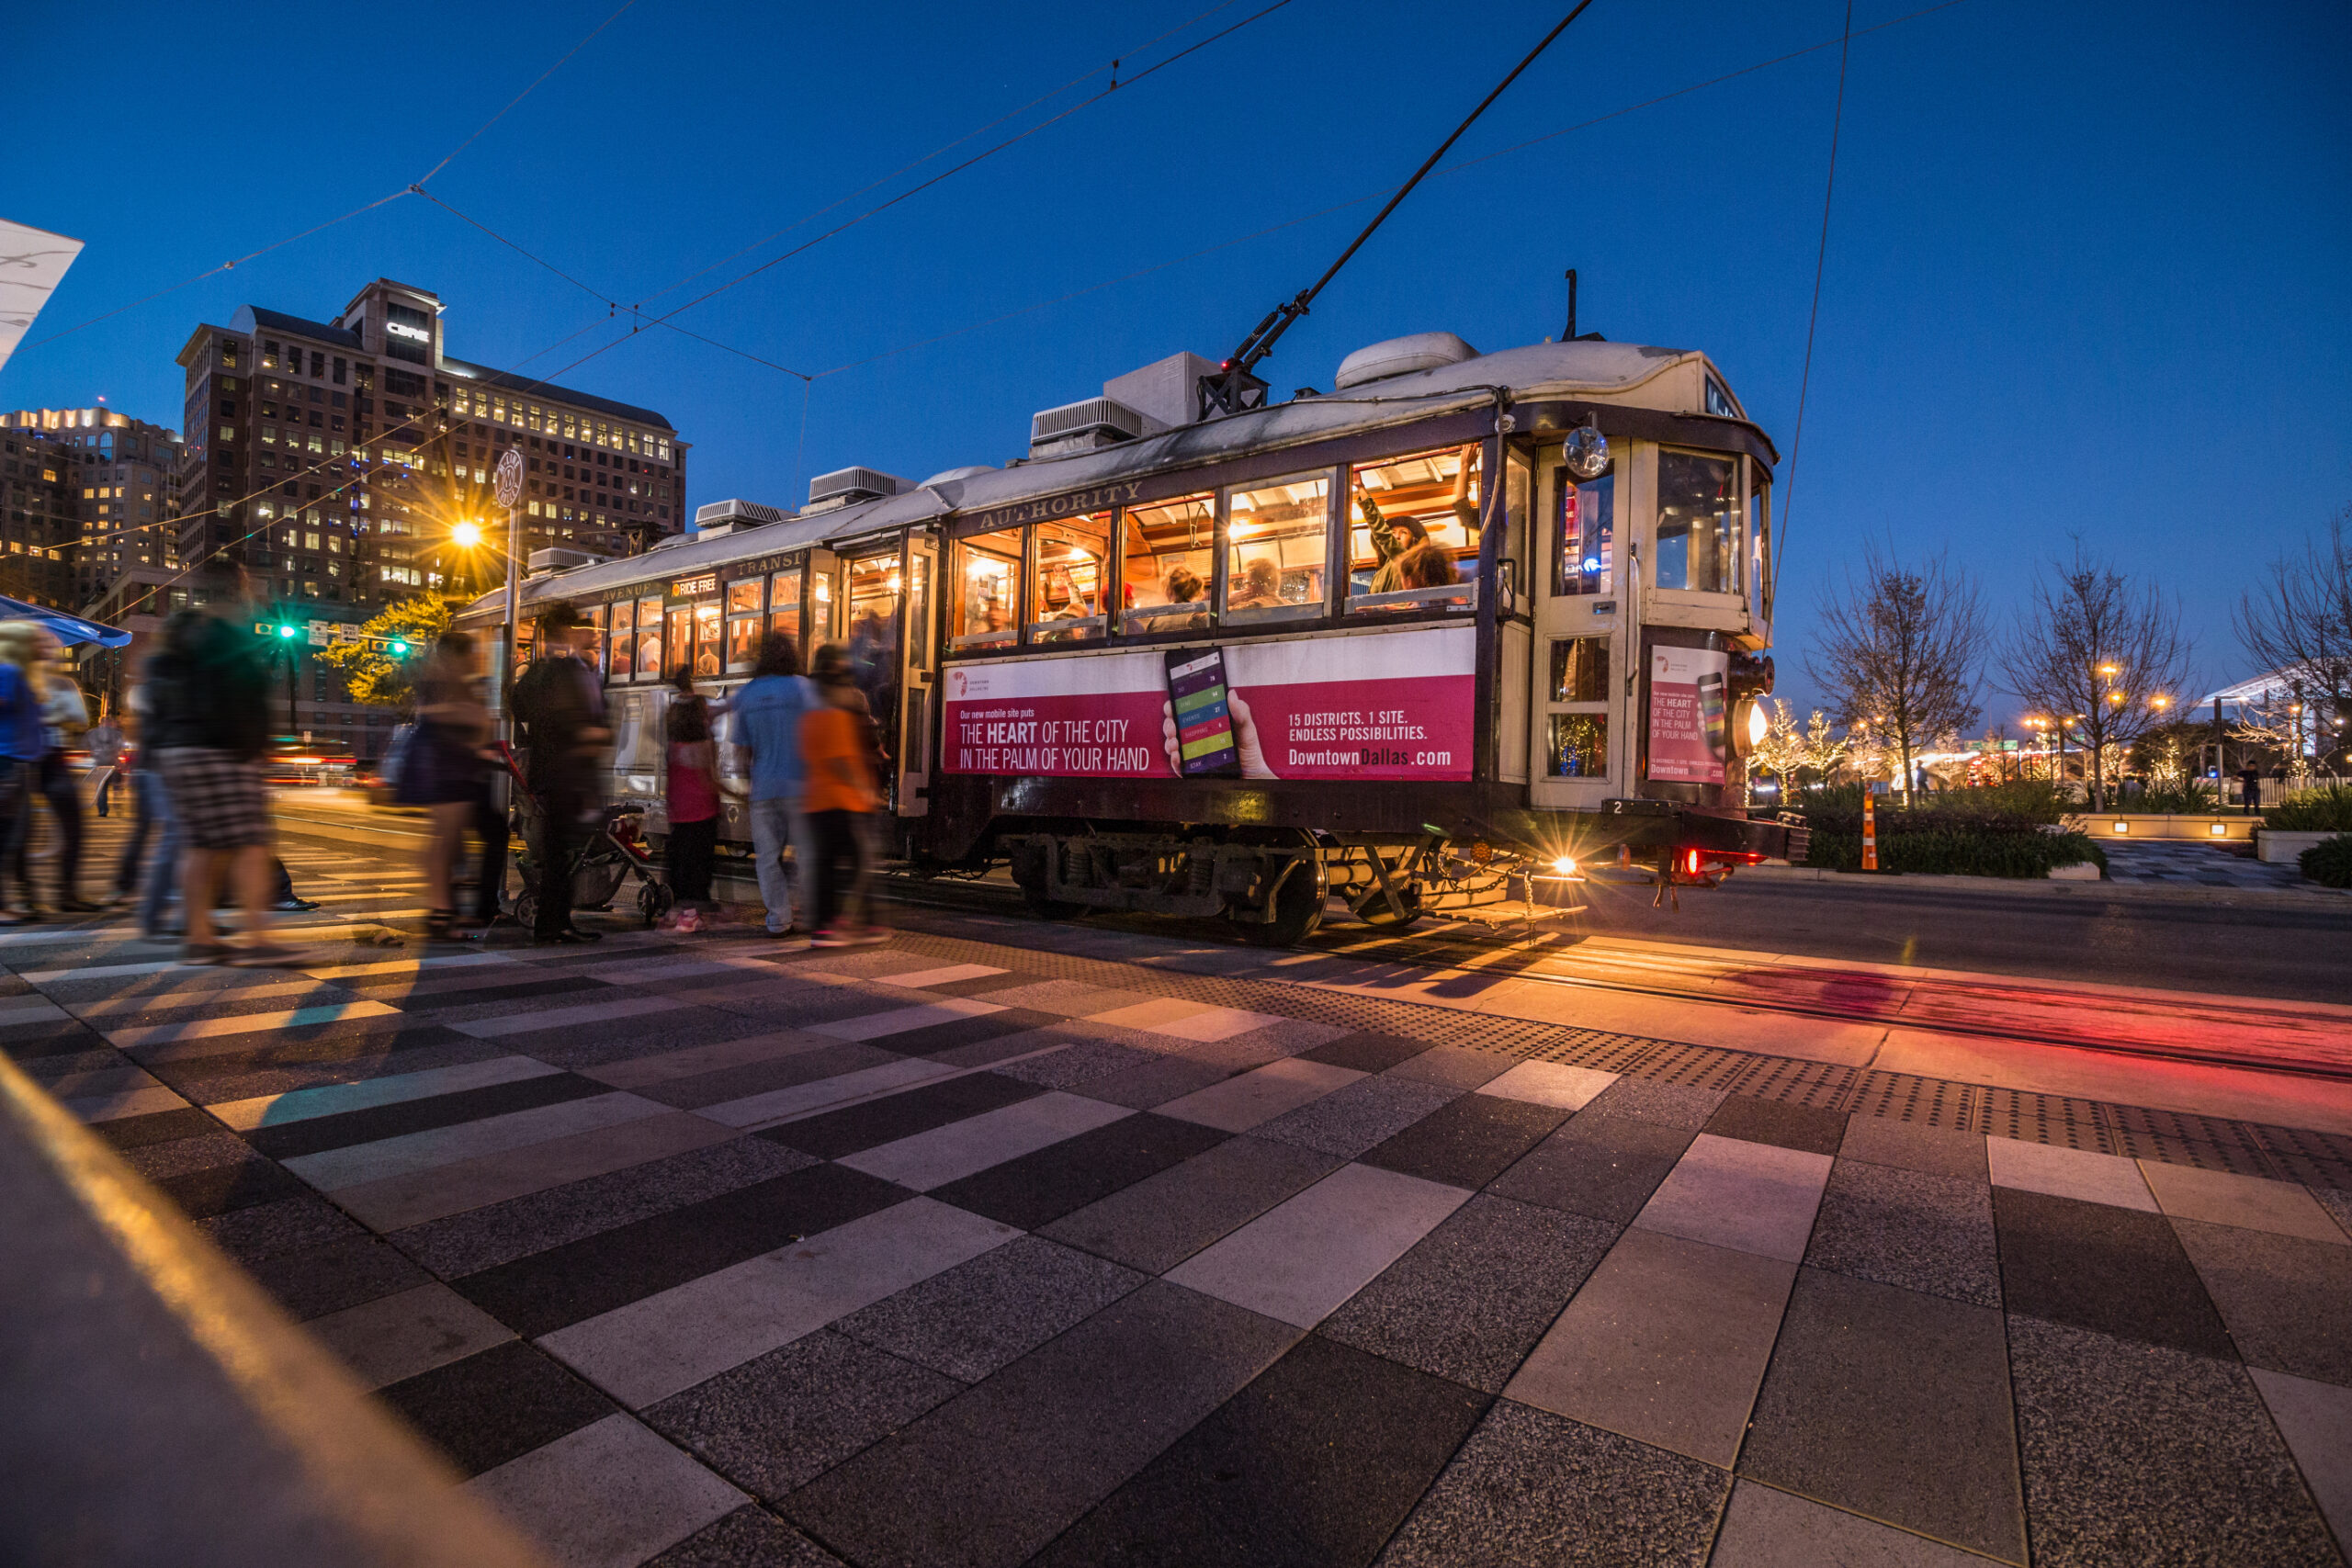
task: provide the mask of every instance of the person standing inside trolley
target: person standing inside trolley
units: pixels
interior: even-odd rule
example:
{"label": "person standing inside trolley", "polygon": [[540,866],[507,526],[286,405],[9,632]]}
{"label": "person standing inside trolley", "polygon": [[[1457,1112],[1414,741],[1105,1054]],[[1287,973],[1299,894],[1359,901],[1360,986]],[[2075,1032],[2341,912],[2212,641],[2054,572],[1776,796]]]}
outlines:
{"label": "person standing inside trolley", "polygon": [[573,865],[587,833],[582,820],[595,801],[602,748],[608,739],[600,675],[581,655],[596,633],[569,601],[558,601],[538,620],[540,654],[514,686],[512,710],[524,728],[527,746],[526,782],[537,807],[533,845],[536,905],[534,937],[537,943],[582,943],[601,940],[602,933],[582,930],[571,919]]}
{"label": "person standing inside trolley", "polygon": [[[815,910],[806,884],[816,855],[803,806],[802,721],[817,702],[808,681],[801,676],[797,650],[790,637],[772,632],[763,639],[752,678],[729,703],[736,743],[750,755],[750,810],[759,886],[769,934],[781,937],[807,928],[801,921],[813,919]],[[788,842],[795,852],[795,874],[788,879],[780,861]],[[797,900],[801,919],[794,918]]]}

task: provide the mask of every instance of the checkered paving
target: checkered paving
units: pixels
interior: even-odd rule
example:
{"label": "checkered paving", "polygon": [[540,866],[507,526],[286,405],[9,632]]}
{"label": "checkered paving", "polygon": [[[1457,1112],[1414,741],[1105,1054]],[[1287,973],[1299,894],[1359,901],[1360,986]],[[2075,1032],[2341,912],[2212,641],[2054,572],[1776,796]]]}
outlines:
{"label": "checkered paving", "polygon": [[487,952],[345,947],[307,973],[187,969],[117,936],[85,931],[1,945],[0,1044],[87,1120],[560,1562],[594,1564],[1822,1562],[2335,1563],[2352,1524],[2352,1192],[1986,1131],[1871,1101],[1657,1055],[1693,1049],[1559,1031],[1469,1044],[1445,1037],[1461,1014],[1216,980],[933,936],[876,950],[789,952],[756,938],[618,935],[594,947]]}
{"label": "checkered paving", "polygon": [[2324,897],[2328,891],[2305,879],[2297,864],[2263,863],[2247,853],[2189,840],[2148,840],[2133,842],[2102,840],[2100,847],[2108,858],[2108,880],[2121,885],[2161,885],[2310,892]]}

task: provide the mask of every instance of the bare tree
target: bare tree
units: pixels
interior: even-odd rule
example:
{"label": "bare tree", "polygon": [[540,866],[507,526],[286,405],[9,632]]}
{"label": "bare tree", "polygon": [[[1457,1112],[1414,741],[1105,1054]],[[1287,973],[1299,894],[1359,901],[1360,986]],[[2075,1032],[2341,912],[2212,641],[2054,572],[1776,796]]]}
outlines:
{"label": "bare tree", "polygon": [[2048,716],[2086,754],[2092,809],[2106,809],[2108,763],[2147,732],[2173,719],[2188,672],[2189,645],[2179,632],[2177,609],[2150,583],[2137,582],[2086,555],[2078,540],[2070,562],[2053,562],[2002,645],[2001,659],[2008,691]]}
{"label": "bare tree", "polygon": [[2302,549],[2273,560],[2262,587],[2242,597],[2233,617],[2240,643],[2259,670],[2278,674],[2296,711],[2278,716],[2275,727],[2294,730],[2290,744],[2298,769],[2302,765],[2302,731],[2316,722],[2321,753],[2331,750],[2330,730],[2346,718],[2352,701],[2352,505],[2327,522],[2324,535],[2307,540]]}
{"label": "bare tree", "polygon": [[1914,778],[1913,756],[1937,736],[1972,727],[1981,711],[1974,694],[1987,637],[1977,585],[1939,553],[1917,569],[1904,567],[1890,552],[1867,547],[1859,578],[1849,571],[1842,592],[1832,596],[1823,611],[1806,668],[1836,703],[1838,719],[1852,730],[1866,730],[1900,757],[1902,787],[1907,801]]}

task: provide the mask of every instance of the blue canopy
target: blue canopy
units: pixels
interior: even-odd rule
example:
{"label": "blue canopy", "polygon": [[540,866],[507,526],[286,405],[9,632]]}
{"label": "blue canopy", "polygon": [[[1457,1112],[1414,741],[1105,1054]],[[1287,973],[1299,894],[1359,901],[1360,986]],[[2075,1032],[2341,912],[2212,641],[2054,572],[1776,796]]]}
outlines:
{"label": "blue canopy", "polygon": [[0,594],[0,620],[25,620],[39,624],[52,633],[63,644],[96,642],[109,648],[124,647],[132,641],[132,633],[59,611],[45,608]]}

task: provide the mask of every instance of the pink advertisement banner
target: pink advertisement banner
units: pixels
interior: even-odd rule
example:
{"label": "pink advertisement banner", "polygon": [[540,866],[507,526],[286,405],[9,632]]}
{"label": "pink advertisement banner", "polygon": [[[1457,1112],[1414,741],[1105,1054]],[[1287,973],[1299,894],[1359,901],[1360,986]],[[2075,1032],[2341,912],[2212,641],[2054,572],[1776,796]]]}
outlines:
{"label": "pink advertisement banner", "polygon": [[[1475,689],[1475,630],[1451,626],[1276,642],[1237,642],[1222,647],[1226,695],[1239,776],[1247,778],[1467,780],[1471,775]],[[950,667],[946,671],[943,771],[966,773],[1083,777],[1179,776],[1180,744],[1165,654],[1150,649]]]}
{"label": "pink advertisement banner", "polygon": [[1654,781],[1723,784],[1725,780],[1725,763],[1729,755],[1726,681],[1728,657],[1724,652],[1655,645],[1650,651],[1649,732],[1647,777]]}

